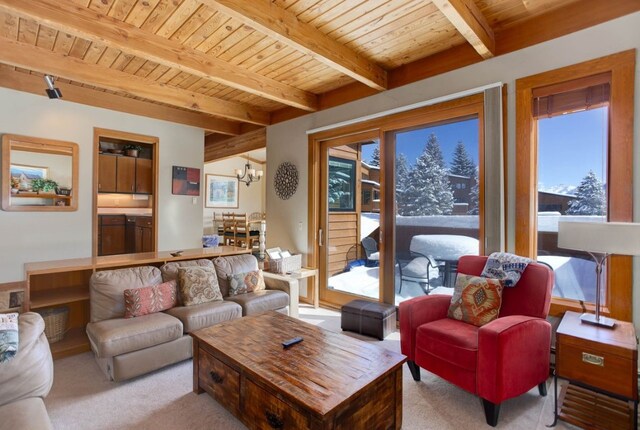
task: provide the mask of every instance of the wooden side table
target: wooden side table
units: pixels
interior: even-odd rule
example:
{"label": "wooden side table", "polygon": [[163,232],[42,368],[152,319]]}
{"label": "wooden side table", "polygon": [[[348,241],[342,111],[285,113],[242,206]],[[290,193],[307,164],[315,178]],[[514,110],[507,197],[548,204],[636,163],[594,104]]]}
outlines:
{"label": "wooden side table", "polygon": [[[638,399],[637,341],[634,327],[632,323],[620,321],[611,329],[580,322],[580,314],[567,310],[557,330],[555,378],[565,378],[573,384],[588,390],[575,390],[576,395],[581,397],[585,405],[583,410],[577,403],[567,408],[571,413],[564,414],[564,409],[559,410],[556,402],[556,417],[578,425],[584,425],[586,420],[597,420],[601,418],[607,421],[618,419],[604,416],[612,409],[598,408],[598,404],[610,401],[603,394],[620,400],[633,403],[633,416],[626,421],[634,430],[637,426]],[[568,390],[562,397],[567,403]]]}
{"label": "wooden side table", "polygon": [[[278,274],[270,272],[270,276],[282,277],[283,279],[292,278],[298,280],[313,277],[314,279],[313,286],[312,299],[312,303],[315,309],[319,307],[319,273],[318,269],[310,268],[304,268],[285,274]],[[307,292],[307,298],[308,296],[308,290]]]}

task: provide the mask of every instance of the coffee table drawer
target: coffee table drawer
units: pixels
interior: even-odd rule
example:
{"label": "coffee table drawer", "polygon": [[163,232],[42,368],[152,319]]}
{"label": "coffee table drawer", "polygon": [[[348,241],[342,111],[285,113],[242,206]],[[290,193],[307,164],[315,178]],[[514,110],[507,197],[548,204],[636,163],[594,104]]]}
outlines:
{"label": "coffee table drawer", "polygon": [[245,395],[243,401],[244,422],[252,429],[265,430],[273,429],[292,430],[304,430],[310,428],[309,419],[286,403],[278,399],[270,393],[258,386],[250,380],[246,378],[245,391]]}
{"label": "coffee table drawer", "polygon": [[199,351],[199,376],[200,386],[217,400],[221,404],[234,411],[239,411],[239,396],[240,374],[205,351],[201,349]]}
{"label": "coffee table drawer", "polygon": [[630,398],[635,398],[633,387],[634,364],[632,360],[613,354],[591,348],[587,345],[583,346],[571,345],[563,343],[560,347],[560,357],[558,361],[558,376],[571,380],[577,380],[583,383],[612,393]]}

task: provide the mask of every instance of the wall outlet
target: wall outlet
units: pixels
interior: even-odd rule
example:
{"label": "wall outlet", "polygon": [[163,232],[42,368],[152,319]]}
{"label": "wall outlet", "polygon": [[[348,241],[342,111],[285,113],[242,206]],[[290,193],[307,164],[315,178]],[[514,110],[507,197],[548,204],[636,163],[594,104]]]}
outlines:
{"label": "wall outlet", "polygon": [[302,232],[303,228],[303,224],[301,220],[299,223],[298,221],[298,231],[301,232]]}

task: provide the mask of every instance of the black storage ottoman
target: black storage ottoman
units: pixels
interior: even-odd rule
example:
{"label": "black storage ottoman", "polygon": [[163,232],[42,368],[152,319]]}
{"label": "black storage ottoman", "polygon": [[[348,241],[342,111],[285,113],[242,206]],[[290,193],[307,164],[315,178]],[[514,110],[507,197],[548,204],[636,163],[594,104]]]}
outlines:
{"label": "black storage ottoman", "polygon": [[364,335],[375,337],[382,340],[396,329],[396,308],[394,305],[364,300],[354,300],[342,306],[341,311],[341,328],[345,331],[350,331]]}

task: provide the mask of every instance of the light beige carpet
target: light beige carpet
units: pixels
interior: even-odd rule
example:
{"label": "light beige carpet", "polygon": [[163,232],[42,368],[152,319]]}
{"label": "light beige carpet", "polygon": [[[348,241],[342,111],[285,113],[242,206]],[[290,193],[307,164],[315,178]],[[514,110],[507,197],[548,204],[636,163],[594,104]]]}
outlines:
{"label": "light beige carpet", "polygon": [[[230,429],[246,429],[243,425],[206,394],[197,395],[192,392],[192,362],[189,360],[132,380],[120,383],[109,382],[96,365],[91,352],[55,361],[54,386],[45,402],[55,428],[60,430],[115,429]],[[414,382],[405,364],[403,391],[403,429],[463,429],[492,428],[486,425],[481,401],[476,397],[423,370],[421,382]],[[537,388],[524,395],[503,403],[497,428],[505,429],[542,430],[553,420],[553,391],[550,378],[548,396],[544,398],[538,395]],[[340,331],[340,316],[337,312],[303,306],[300,313],[303,320],[329,330]],[[399,352],[399,333],[394,333],[382,342],[357,335],[353,336]],[[556,429],[574,428],[560,422]]]}

